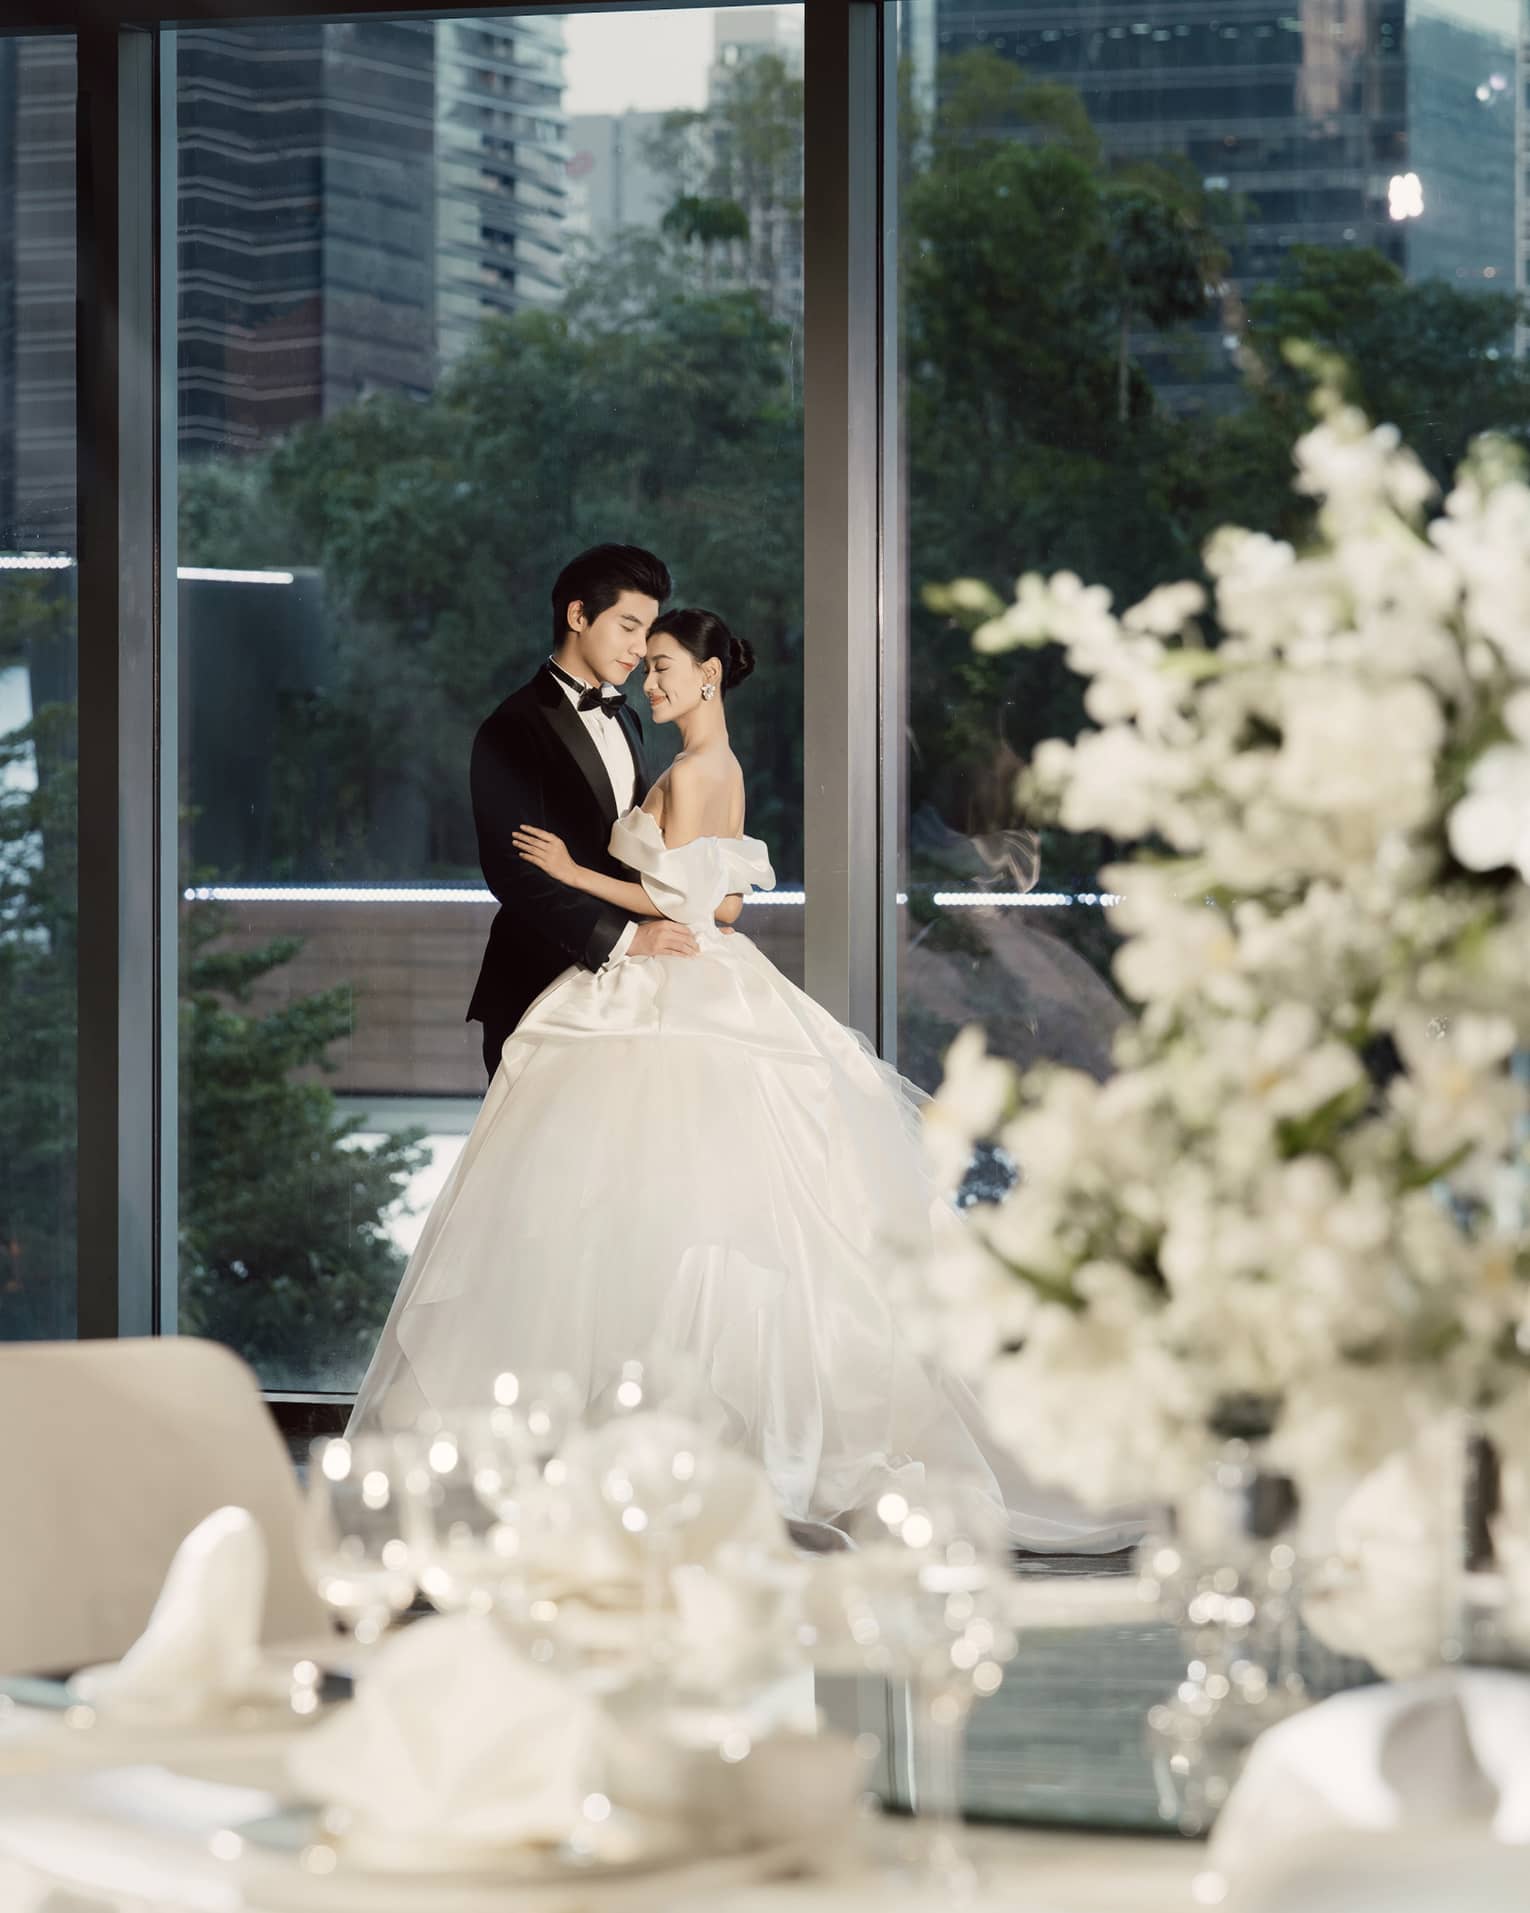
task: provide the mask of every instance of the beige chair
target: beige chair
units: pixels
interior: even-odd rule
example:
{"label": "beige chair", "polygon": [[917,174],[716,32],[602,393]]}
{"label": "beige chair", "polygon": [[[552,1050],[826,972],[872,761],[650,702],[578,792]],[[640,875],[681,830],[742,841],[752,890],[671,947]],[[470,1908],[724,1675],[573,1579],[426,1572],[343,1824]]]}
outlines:
{"label": "beige chair", "polygon": [[300,1495],[289,1457],[250,1370],[221,1345],[187,1338],[0,1346],[0,1673],[61,1670],[119,1657],[143,1629],[178,1544],[199,1521],[222,1505],[235,1504],[250,1510],[265,1531],[270,1563],[263,1637],[271,1641],[306,1638],[328,1631],[324,1609],[301,1575],[294,1534]]}

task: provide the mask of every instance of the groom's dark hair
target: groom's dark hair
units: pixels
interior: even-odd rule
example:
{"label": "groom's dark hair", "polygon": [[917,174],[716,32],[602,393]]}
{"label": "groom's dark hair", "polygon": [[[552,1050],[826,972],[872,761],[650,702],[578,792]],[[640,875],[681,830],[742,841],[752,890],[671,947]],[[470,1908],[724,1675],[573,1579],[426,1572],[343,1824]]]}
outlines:
{"label": "groom's dark hair", "polygon": [[553,647],[561,645],[568,627],[568,605],[581,600],[587,619],[594,619],[615,604],[624,589],[652,597],[662,606],[673,590],[669,570],[655,554],[637,546],[602,543],[581,553],[562,568],[552,589]]}

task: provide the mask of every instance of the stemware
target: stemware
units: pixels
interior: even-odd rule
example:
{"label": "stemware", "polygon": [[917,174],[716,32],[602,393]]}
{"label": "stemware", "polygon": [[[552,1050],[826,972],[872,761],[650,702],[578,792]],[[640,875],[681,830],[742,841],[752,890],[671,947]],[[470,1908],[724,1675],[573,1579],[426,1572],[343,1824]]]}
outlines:
{"label": "stemware", "polygon": [[683,1534],[701,1515],[717,1468],[717,1452],[702,1429],[680,1414],[638,1411],[608,1426],[599,1437],[598,1484],[601,1500],[641,1559],[646,1652],[650,1679],[661,1677],[671,1657],[674,1595],[671,1579]]}
{"label": "stemware", "polygon": [[486,1411],[446,1421],[420,1437],[406,1472],[405,1525],[419,1589],[439,1612],[487,1614],[511,1598],[524,1571],[523,1536],[514,1463],[507,1463]]}
{"label": "stemware", "polygon": [[541,1490],[578,1415],[578,1396],[571,1378],[560,1374],[533,1376],[504,1372],[495,1378],[492,1406],[432,1419],[420,1428],[407,1478],[407,1514],[421,1590],[440,1611],[486,1613],[523,1604],[530,1565],[528,1541],[542,1514]]}
{"label": "stemware", "polygon": [[977,1878],[963,1835],[962,1786],[966,1735],[973,1704],[996,1691],[1017,1643],[1006,1612],[1009,1575],[1008,1538],[1002,1508],[963,1479],[927,1476],[918,1483],[890,1488],[846,1523],[856,1551],[835,1563],[848,1631],[867,1669],[906,1685],[910,1739],[910,1800],[917,1835],[910,1868],[921,1888],[957,1900],[972,1894]]}
{"label": "stemware", "polygon": [[299,1552],[312,1586],[351,1636],[354,1647],[362,1653],[374,1646],[414,1598],[416,1579],[405,1513],[408,1455],[404,1444],[393,1436],[369,1436],[356,1439],[328,1438],[311,1443],[309,1465],[299,1521]]}
{"label": "stemware", "polygon": [[515,1477],[541,1476],[559,1455],[568,1437],[581,1424],[582,1396],[571,1376],[562,1372],[503,1371],[495,1377],[492,1390],[493,1407],[480,1425],[488,1444],[502,1465],[508,1463]]}
{"label": "stemware", "polygon": [[715,1452],[701,1431],[680,1416],[646,1411],[634,1399],[579,1433],[523,1487],[522,1516],[529,1570],[514,1599],[500,1605],[501,1622],[531,1660],[556,1668],[588,1698],[603,1723],[587,1754],[578,1819],[559,1849],[569,1865],[588,1866],[622,1845],[630,1816],[613,1804],[613,1792],[626,1799],[655,1777],[632,1767],[631,1744],[653,1730],[668,1690],[674,1600],[669,1571],[679,1558],[686,1529],[702,1513],[715,1468]]}
{"label": "stemware", "polygon": [[1163,1816],[1189,1835],[1204,1834],[1213,1823],[1258,1735],[1308,1703],[1299,1663],[1299,1599],[1294,1490],[1289,1480],[1265,1466],[1258,1445],[1238,1436],[1224,1442],[1207,1477],[1175,1510],[1174,1533],[1147,1535],[1138,1550],[1139,1590],[1179,1630],[1186,1668],[1173,1693],[1148,1711],[1146,1734]]}

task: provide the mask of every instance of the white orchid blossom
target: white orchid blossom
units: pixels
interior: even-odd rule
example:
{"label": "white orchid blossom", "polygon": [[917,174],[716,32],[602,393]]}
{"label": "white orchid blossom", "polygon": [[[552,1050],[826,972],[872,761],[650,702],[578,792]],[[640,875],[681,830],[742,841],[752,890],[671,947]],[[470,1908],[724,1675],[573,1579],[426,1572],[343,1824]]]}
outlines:
{"label": "white orchid blossom", "polygon": [[963,1031],[926,1120],[947,1180],[958,1178],[975,1142],[996,1141],[1021,1167],[1012,1193],[972,1212],[961,1244],[943,1244],[926,1285],[942,1351],[980,1381],[995,1427],[1032,1473],[1100,1505],[1172,1497],[1193,1483],[1215,1449],[1217,1410],[1231,1397],[1258,1396],[1278,1419],[1277,1451],[1314,1496],[1336,1466],[1374,1467],[1441,1413],[1519,1400],[1530,1377],[1530,1185],[1524,1089],[1513,1068],[1530,1027],[1530,487],[1502,442],[1475,447],[1440,509],[1428,474],[1409,451],[1325,388],[1296,454],[1297,488],[1319,502],[1310,549],[1229,526],[1204,549],[1211,594],[1196,582],[1160,586],[1118,617],[1107,592],[1070,574],[1020,579],[1011,606],[967,580],[941,601],[984,620],[975,641],[987,653],[1056,642],[1083,678],[1090,729],[1034,753],[1026,797],[1067,829],[1154,840],[1152,850],[1109,870],[1118,982],[1138,1012],[1116,1035],[1116,1073],[1103,1083],[1064,1069],[1018,1073]]}

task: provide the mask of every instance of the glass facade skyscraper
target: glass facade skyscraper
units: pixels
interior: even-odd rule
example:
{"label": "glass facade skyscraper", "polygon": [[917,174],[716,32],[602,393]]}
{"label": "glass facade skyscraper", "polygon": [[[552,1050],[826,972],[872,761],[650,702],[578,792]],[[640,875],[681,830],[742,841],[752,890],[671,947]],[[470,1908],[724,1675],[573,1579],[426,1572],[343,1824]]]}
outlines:
{"label": "glass facade skyscraper", "polygon": [[6,528],[0,551],[14,547],[72,554],[75,547],[75,280],[74,211],[75,61],[73,41],[67,37],[0,38],[0,525]]}
{"label": "glass facade skyscraper", "polygon": [[299,422],[330,415],[375,390],[423,397],[488,315],[548,301],[561,285],[565,161],[560,23],[543,21],[381,21],[198,30],[179,36],[179,160],[182,445],[186,452],[251,449]]}
{"label": "glass facade skyscraper", "polygon": [[1519,0],[907,0],[904,32],[913,98],[931,103],[940,89],[943,60],[981,47],[1017,64],[1034,80],[1071,89],[1082,100],[1108,166],[1151,160],[1177,165],[1206,192],[1236,195],[1237,214],[1227,222],[1233,284],[1245,287],[1273,277],[1294,246],[1373,247],[1392,259],[1410,280],[1437,277],[1480,289],[1510,290],[1523,275],[1516,171],[1523,89],[1518,76]]}

